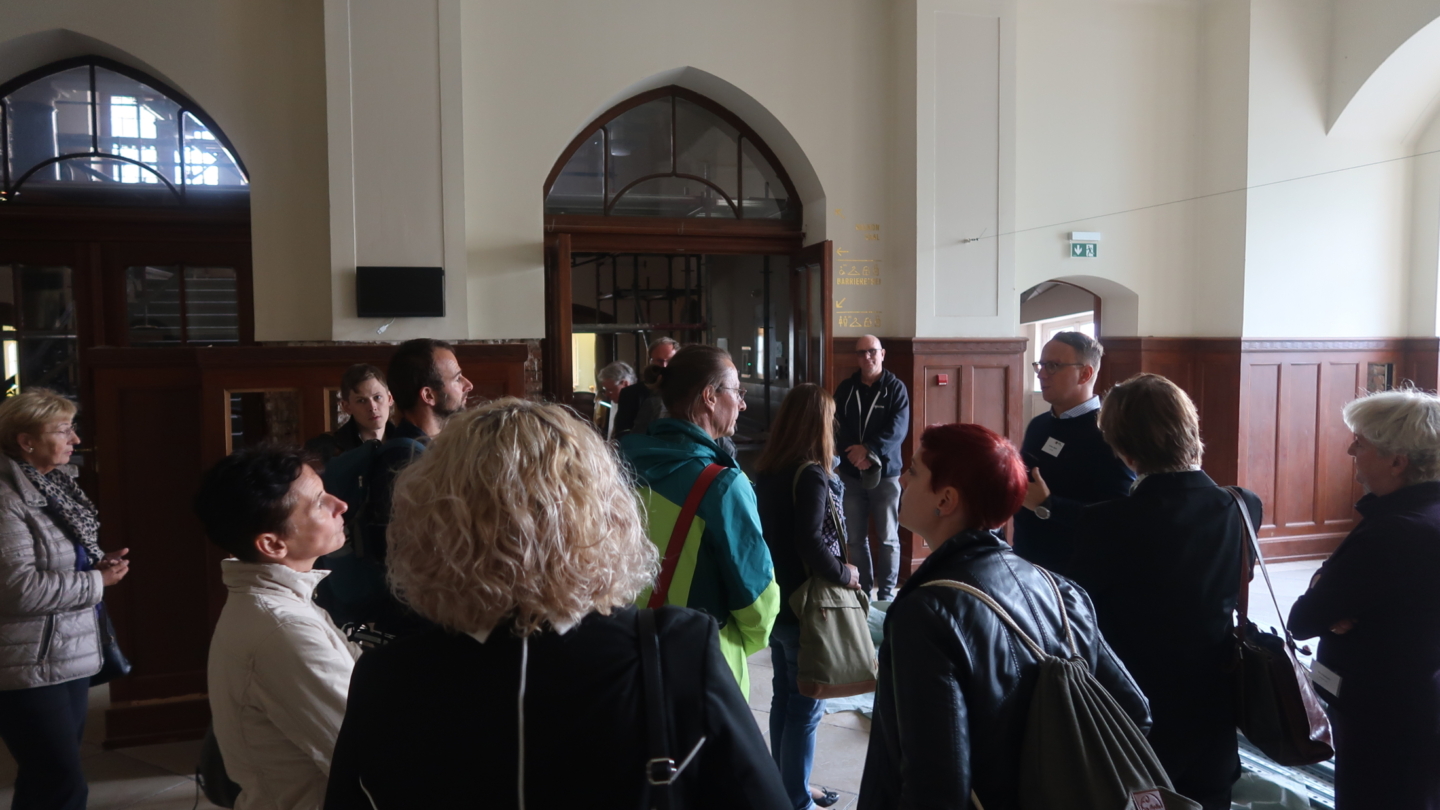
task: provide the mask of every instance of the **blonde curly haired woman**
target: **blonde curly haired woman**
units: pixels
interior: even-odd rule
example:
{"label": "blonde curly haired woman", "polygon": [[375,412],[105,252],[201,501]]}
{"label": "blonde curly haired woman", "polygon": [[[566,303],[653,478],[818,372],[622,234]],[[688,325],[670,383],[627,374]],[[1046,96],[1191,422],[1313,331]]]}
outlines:
{"label": "blonde curly haired woman", "polygon": [[[326,809],[472,806],[479,800],[498,807],[554,807],[574,803],[610,807],[649,807],[647,762],[650,758],[635,596],[650,583],[659,565],[633,495],[613,452],[591,428],[562,407],[509,398],[454,416],[425,453],[397,479],[389,538],[390,587],[403,602],[440,627],[369,652],[357,664],[331,770]],[[669,752],[677,764],[696,751],[669,791],[686,807],[787,807],[777,771],[719,650],[716,620],[696,611],[667,606],[656,611]]]}

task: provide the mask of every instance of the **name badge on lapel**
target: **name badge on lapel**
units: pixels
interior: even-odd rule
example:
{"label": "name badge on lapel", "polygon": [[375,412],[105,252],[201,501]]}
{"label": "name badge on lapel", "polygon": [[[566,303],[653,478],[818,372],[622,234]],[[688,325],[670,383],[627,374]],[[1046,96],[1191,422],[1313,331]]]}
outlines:
{"label": "name badge on lapel", "polygon": [[1311,669],[1311,680],[1327,692],[1336,697],[1340,697],[1342,677],[1332,670],[1316,660]]}
{"label": "name badge on lapel", "polygon": [[1055,457],[1059,456],[1065,444],[1051,436],[1042,447],[1042,451]]}

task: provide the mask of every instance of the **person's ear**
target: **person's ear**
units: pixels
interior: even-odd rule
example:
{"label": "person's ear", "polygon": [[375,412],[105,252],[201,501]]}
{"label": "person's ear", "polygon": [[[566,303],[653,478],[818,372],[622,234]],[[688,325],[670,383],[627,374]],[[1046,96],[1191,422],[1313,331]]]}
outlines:
{"label": "person's ear", "polygon": [[958,490],[952,486],[945,486],[940,491],[940,496],[937,506],[940,515],[944,517],[948,517],[955,513],[960,507],[960,500]]}
{"label": "person's ear", "polygon": [[420,388],[419,398],[422,403],[428,406],[433,407],[437,405],[439,401],[436,391],[428,386]]}
{"label": "person's ear", "polygon": [[1407,455],[1400,454],[1393,457],[1390,465],[1392,470],[1397,476],[1403,480],[1408,471],[1410,461]]}
{"label": "person's ear", "polygon": [[1097,371],[1093,366],[1086,364],[1081,367],[1081,371],[1079,377],[1079,382],[1083,385],[1088,384],[1094,381],[1097,375]]}
{"label": "person's ear", "polygon": [[255,538],[254,545],[262,560],[267,561],[274,561],[284,559],[288,550],[285,540],[278,534],[271,532],[267,532],[259,535]]}

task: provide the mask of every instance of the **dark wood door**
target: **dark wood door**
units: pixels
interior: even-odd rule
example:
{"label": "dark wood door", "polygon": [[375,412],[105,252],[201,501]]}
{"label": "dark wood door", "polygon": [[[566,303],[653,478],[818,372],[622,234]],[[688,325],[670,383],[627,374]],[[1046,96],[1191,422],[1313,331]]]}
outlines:
{"label": "dark wood door", "polygon": [[795,342],[794,357],[794,383],[812,382],[832,390],[834,361],[831,352],[834,317],[831,313],[833,243],[827,240],[801,249],[792,255],[791,292],[793,333]]}
{"label": "dark wood door", "polygon": [[546,335],[542,351],[544,392],[549,400],[570,403],[574,385],[572,363],[572,327],[573,323],[571,266],[572,240],[569,233],[548,234],[545,241],[545,301]]}

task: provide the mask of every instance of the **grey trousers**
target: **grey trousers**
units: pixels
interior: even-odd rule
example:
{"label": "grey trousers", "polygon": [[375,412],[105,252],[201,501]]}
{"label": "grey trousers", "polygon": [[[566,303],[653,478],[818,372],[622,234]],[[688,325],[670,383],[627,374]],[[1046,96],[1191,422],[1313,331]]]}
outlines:
{"label": "grey trousers", "polygon": [[[874,489],[867,490],[863,488],[859,479],[842,474],[841,478],[845,486],[844,507],[847,540],[851,563],[858,568],[861,589],[867,591],[874,586],[877,600],[891,600],[897,582],[900,554],[898,535],[898,508],[901,490],[898,477],[883,478]],[[870,519],[872,515],[882,547],[873,562],[868,541]]]}

